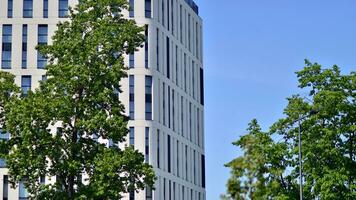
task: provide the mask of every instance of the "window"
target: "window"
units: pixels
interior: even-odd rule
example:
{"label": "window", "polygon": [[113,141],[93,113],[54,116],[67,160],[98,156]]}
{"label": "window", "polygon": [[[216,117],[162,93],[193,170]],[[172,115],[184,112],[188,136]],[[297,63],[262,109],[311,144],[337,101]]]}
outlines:
{"label": "window", "polygon": [[134,68],[135,62],[135,54],[133,53],[131,54],[129,54],[129,68]]}
{"label": "window", "polygon": [[[47,45],[48,37],[48,25],[38,25],[38,45]],[[44,69],[47,63],[47,61],[45,57],[38,51],[37,52],[37,68],[40,69]]]}
{"label": "window", "polygon": [[159,58],[160,60],[159,55],[159,30],[157,27],[156,34],[156,57],[157,67],[157,71],[160,71],[159,66]]}
{"label": "window", "polygon": [[22,65],[21,63],[22,69],[26,69],[27,67],[27,41],[28,29],[27,25],[23,25],[22,30]]}
{"label": "window", "polygon": [[167,157],[168,161],[168,172],[171,173],[171,136],[169,135],[167,135],[167,149],[168,147],[167,155],[168,159]]}
{"label": "window", "polygon": [[150,187],[146,187],[146,200],[152,200],[153,198],[153,192],[151,188]]}
{"label": "window", "polygon": [[135,200],[135,191],[133,190],[132,189],[129,193],[129,200]]}
{"label": "window", "polygon": [[33,16],[33,0],[23,0],[23,17],[26,18],[32,18]]}
{"label": "window", "polygon": [[134,127],[130,127],[129,130],[129,142],[130,146],[134,146],[135,144],[135,128]]}
{"label": "window", "polygon": [[7,16],[8,18],[12,18],[13,16],[13,0],[8,0],[8,5]]}
{"label": "window", "polygon": [[171,95],[170,86],[168,86],[168,127],[171,128]]}
{"label": "window", "polygon": [[175,73],[176,75],[175,76],[176,80],[175,81],[177,86],[179,86],[179,82],[178,79],[179,75],[178,68],[178,47],[176,44],[175,53],[175,62],[176,60],[175,65],[176,72]]}
{"label": "window", "polygon": [[173,35],[175,34],[174,31],[174,9],[173,0],[171,0],[171,14],[170,12],[171,18],[171,28],[172,26],[171,31]]}
{"label": "window", "polygon": [[167,0],[167,20],[168,18],[167,23],[167,28],[169,32],[170,30],[170,5],[169,1],[171,0]]}
{"label": "window", "polygon": [[132,17],[130,18],[134,17],[134,7],[135,9],[134,4],[134,0],[129,0],[129,17]]}
{"label": "window", "polygon": [[188,32],[188,43],[189,51],[191,51],[191,17],[189,13],[188,16],[188,30],[187,28]]}
{"label": "window", "polygon": [[186,144],[185,146],[185,174],[186,176],[185,177],[188,182],[188,148]]}
{"label": "window", "polygon": [[183,43],[183,20],[182,9],[182,5],[180,5],[180,42]]}
{"label": "window", "polygon": [[202,186],[204,189],[206,185],[205,174],[205,155],[201,155],[201,166],[202,170],[201,171],[202,175],[201,173],[202,182]]}
{"label": "window", "polygon": [[164,1],[166,0],[162,0],[162,17],[161,15],[162,19],[162,21],[161,19],[163,27],[165,27],[165,19],[164,21],[165,17],[165,8]]}
{"label": "window", "polygon": [[149,39],[148,36],[148,25],[146,25],[145,28],[145,67],[146,69],[149,68],[149,65],[148,58],[149,60],[148,55],[149,48],[148,39]]}
{"label": "window", "polygon": [[[5,141],[9,140],[10,136],[11,135],[7,132],[4,132],[0,127],[0,141],[3,140],[1,141]],[[4,168],[6,167],[6,163],[5,160],[0,158],[0,168]]]}
{"label": "window", "polygon": [[134,120],[135,116],[135,94],[134,89],[135,91],[134,79],[134,75],[130,75],[129,78],[129,116],[131,120]]}
{"label": "window", "polygon": [[31,76],[22,76],[21,79],[21,85],[22,93],[25,95],[29,94],[28,93],[31,89]]}
{"label": "window", "polygon": [[160,168],[160,131],[161,130],[157,129],[157,156],[156,154],[157,158],[157,168]]}
{"label": "window", "polygon": [[178,177],[180,177],[180,173],[179,164],[180,166],[179,158],[179,154],[180,156],[179,151],[179,142],[177,139],[176,146],[177,151],[176,154],[177,152],[176,160],[177,174]]}
{"label": "window", "polygon": [[28,193],[24,183],[24,181],[20,181],[19,186],[19,200],[27,200],[28,198]]}
{"label": "window", "polygon": [[203,70],[204,69],[200,68],[200,102],[203,106],[204,104],[204,75]]}
{"label": "window", "polygon": [[163,125],[166,125],[166,87],[164,81],[163,83],[163,100],[162,105],[163,103],[162,107],[163,105]]}
{"label": "window", "polygon": [[152,76],[145,76],[145,119],[148,120],[152,120]]}
{"label": "window", "polygon": [[183,138],[184,136],[184,105],[183,96],[181,96],[181,131]]}
{"label": "window", "polygon": [[184,91],[187,92],[187,57],[185,52],[184,55]]}
{"label": "window", "polygon": [[2,36],[2,63],[1,65],[2,69],[10,69],[11,67],[11,62],[12,44],[12,25],[3,25]]}
{"label": "window", "polygon": [[149,163],[149,127],[146,127],[145,130],[145,159],[146,163]]}
{"label": "window", "polygon": [[167,78],[170,79],[170,41],[169,37],[166,37],[166,48],[167,60],[166,58],[167,62],[167,73],[166,71],[167,75]]}
{"label": "window", "polygon": [[151,18],[151,0],[145,0],[145,17],[147,18]]}
{"label": "window", "polygon": [[8,196],[9,182],[8,177],[9,176],[5,175],[3,177],[3,200],[8,200]]}
{"label": "window", "polygon": [[43,16],[44,18],[48,18],[48,0],[43,0]]}
{"label": "window", "polygon": [[192,69],[191,67],[192,71],[192,75],[191,73],[192,81],[191,79],[192,83],[192,92],[194,100],[195,98],[195,89],[196,91],[195,86],[195,63],[196,62],[192,61]]}
{"label": "window", "polygon": [[59,0],[59,11],[58,9],[59,18],[62,18],[67,17],[68,13],[68,0]]}
{"label": "window", "polygon": [[173,131],[175,131],[175,92],[172,88],[172,114],[173,120],[172,121]]}

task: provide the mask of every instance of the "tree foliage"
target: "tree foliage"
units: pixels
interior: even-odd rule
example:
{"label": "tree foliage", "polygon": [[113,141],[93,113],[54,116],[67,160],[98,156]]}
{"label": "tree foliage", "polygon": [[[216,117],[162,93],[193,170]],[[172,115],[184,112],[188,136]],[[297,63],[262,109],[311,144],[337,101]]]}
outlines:
{"label": "tree foliage", "polygon": [[[305,199],[343,199],[347,200],[356,199],[356,150],[355,146],[356,140],[356,72],[345,75],[341,74],[340,70],[336,65],[329,69],[323,69],[319,64],[310,62],[306,60],[304,69],[296,73],[298,78],[300,88],[309,91],[308,99],[297,95],[288,98],[288,104],[284,111],[285,117],[273,124],[268,132],[262,132],[257,122],[253,120],[249,126],[248,133],[233,144],[243,149],[244,154],[225,165],[231,169],[231,176],[227,184],[227,194],[223,198],[230,199],[299,199],[299,188],[298,141],[298,119],[303,118],[301,122],[303,162],[303,176],[304,180],[303,189]],[[313,115],[309,115],[313,111],[318,111]]]}
{"label": "tree foliage", "polygon": [[[49,60],[46,70],[47,80],[42,82],[39,88],[26,95],[13,95],[13,99],[9,100],[6,94],[13,89],[13,76],[6,74],[0,74],[1,84],[0,88],[1,98],[0,102],[4,108],[1,113],[5,115],[2,125],[11,134],[11,138],[6,144],[6,151],[2,153],[6,160],[10,176],[10,181],[14,184],[20,181],[24,181],[31,199],[119,199],[124,192],[143,189],[147,186],[153,187],[155,177],[152,167],[144,162],[144,156],[130,147],[120,149],[117,144],[125,141],[128,132],[127,127],[128,118],[124,114],[124,107],[119,100],[117,93],[120,89],[119,81],[126,76],[123,54],[132,53],[144,42],[143,28],[137,26],[134,21],[123,18],[122,11],[127,8],[127,0],[81,0],[75,8],[70,10],[69,20],[59,24],[58,29],[52,39],[53,43],[47,46],[38,46],[39,51]],[[94,138],[106,139],[114,144],[109,149],[103,144],[97,142]],[[40,184],[41,177],[52,177],[48,184]]]}

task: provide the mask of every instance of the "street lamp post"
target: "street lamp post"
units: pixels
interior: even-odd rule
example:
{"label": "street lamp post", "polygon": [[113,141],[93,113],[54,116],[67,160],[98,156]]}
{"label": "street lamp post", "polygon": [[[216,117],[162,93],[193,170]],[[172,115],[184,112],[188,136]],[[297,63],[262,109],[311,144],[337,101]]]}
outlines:
{"label": "street lamp post", "polygon": [[302,165],[303,167],[302,158],[302,146],[301,129],[301,121],[306,118],[310,116],[314,115],[318,113],[319,112],[315,110],[311,110],[309,114],[305,116],[303,116],[296,120],[295,122],[298,122],[298,140],[299,162],[299,177],[300,185],[299,183],[300,200],[303,200],[303,174]]}

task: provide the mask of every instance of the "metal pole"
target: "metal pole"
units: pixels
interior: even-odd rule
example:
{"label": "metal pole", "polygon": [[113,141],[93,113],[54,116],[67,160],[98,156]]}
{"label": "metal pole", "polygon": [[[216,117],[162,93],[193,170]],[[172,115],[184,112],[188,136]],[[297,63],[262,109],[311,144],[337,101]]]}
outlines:
{"label": "metal pole", "polygon": [[303,176],[302,171],[302,149],[301,132],[301,125],[300,120],[298,120],[299,130],[298,138],[299,140],[299,168],[300,185],[300,200],[303,200],[303,179],[302,174]]}

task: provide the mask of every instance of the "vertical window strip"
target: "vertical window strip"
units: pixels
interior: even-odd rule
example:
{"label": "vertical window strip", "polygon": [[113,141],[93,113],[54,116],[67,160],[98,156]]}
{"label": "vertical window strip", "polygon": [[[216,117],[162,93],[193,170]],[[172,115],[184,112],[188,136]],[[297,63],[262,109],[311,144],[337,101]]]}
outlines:
{"label": "vertical window strip", "polygon": [[145,67],[146,69],[149,68],[149,42],[148,44],[149,40],[149,31],[148,27],[149,28],[147,24],[145,27]]}
{"label": "vertical window strip", "polygon": [[135,145],[135,128],[134,127],[130,127],[129,130],[129,145],[134,147]]}
{"label": "vertical window strip", "polygon": [[[39,25],[38,26],[38,45],[47,45],[48,39],[48,25],[45,25],[41,24]],[[47,59],[38,51],[37,52],[37,68],[40,69],[44,69],[47,63]]]}
{"label": "vertical window strip", "polygon": [[48,0],[43,0],[43,18],[48,18]]}
{"label": "vertical window strip", "polygon": [[167,148],[169,149],[167,149],[168,169],[167,169],[170,174],[171,172],[171,136],[169,135],[167,135]]}
{"label": "vertical window strip", "polygon": [[3,193],[2,191],[3,195],[3,199],[6,200],[9,198],[9,193],[8,195],[9,189],[9,182],[8,175],[3,175]]}
{"label": "vertical window strip", "polygon": [[23,0],[23,17],[26,18],[32,18],[33,16],[33,0]]}
{"label": "vertical window strip", "polygon": [[135,90],[134,92],[135,88],[135,84],[134,75],[130,75],[129,78],[129,116],[131,120],[134,120],[135,118]]}
{"label": "vertical window strip", "polygon": [[167,68],[167,73],[166,71],[167,75],[166,73],[168,79],[170,79],[170,40],[168,36],[166,38],[166,48],[167,60],[166,58],[167,64],[166,62]]}
{"label": "vertical window strip", "polygon": [[147,18],[151,18],[152,13],[151,12],[152,5],[151,0],[145,0],[145,17]]}
{"label": "vertical window strip", "polygon": [[22,65],[22,69],[26,69],[27,67],[27,41],[28,31],[28,27],[27,25],[23,25],[22,30],[22,62],[21,67]]}
{"label": "vertical window strip", "polygon": [[13,0],[8,0],[7,15],[8,18],[12,18],[13,16]]}
{"label": "vertical window strip", "polygon": [[145,76],[145,119],[148,120],[152,120],[152,76]]}
{"label": "vertical window strip", "polygon": [[161,130],[157,129],[157,153],[156,151],[157,155],[156,154],[157,157],[157,168],[160,168],[160,131]]}
{"label": "vertical window strip", "polygon": [[129,0],[129,17],[133,18],[135,16],[134,13],[135,9],[134,0]]}
{"label": "vertical window strip", "polygon": [[2,55],[1,68],[4,69],[11,69],[12,48],[12,25],[10,25],[5,24],[2,28]]}
{"label": "vertical window strip", "polygon": [[133,53],[131,54],[129,54],[129,68],[134,68],[135,66],[135,54]]}
{"label": "vertical window strip", "polygon": [[150,139],[149,134],[150,130],[149,127],[146,127],[145,130],[145,162],[148,163],[149,163],[149,141]]}
{"label": "vertical window strip", "polygon": [[156,34],[156,59],[157,67],[157,71],[160,71],[159,66],[160,62],[159,51],[159,37],[160,39],[159,34],[159,30],[157,27]]}
{"label": "vertical window strip", "polygon": [[68,16],[68,0],[59,0],[58,14],[59,18],[64,18]]}
{"label": "vertical window strip", "polygon": [[22,93],[26,96],[31,89],[31,76],[27,75],[23,76],[21,78],[21,85]]}

